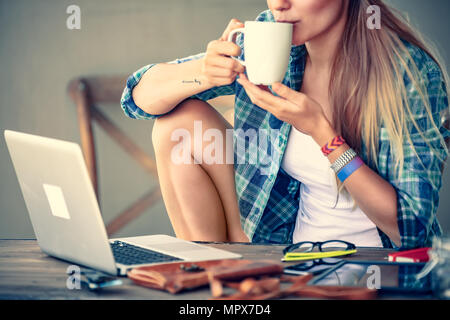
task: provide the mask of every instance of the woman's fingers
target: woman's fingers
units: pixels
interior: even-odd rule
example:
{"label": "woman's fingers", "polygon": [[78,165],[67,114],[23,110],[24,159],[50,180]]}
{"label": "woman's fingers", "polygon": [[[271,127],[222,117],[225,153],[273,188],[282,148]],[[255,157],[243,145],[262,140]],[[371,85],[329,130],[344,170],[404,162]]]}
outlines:
{"label": "woman's fingers", "polygon": [[223,68],[214,66],[210,66],[207,71],[206,69],[206,74],[215,77],[222,77],[229,78],[233,77],[234,78],[239,74],[231,69]]}
{"label": "woman's fingers", "polygon": [[286,113],[291,109],[296,107],[291,102],[283,98],[277,97],[273,95],[270,91],[267,86],[257,86],[250,82],[244,74],[240,74],[238,81],[243,86],[251,100],[255,104],[276,116],[277,118],[281,119],[285,113]]}
{"label": "woman's fingers", "polygon": [[236,78],[237,74],[245,71],[245,67],[240,63],[231,57],[239,56],[241,53],[241,48],[236,44],[230,41],[227,41],[230,33],[235,29],[243,27],[243,23],[236,19],[232,19],[229,23],[221,38],[217,40],[210,41],[207,46],[206,53],[202,60],[202,67],[201,71],[210,83],[217,86],[231,84]]}
{"label": "woman's fingers", "polygon": [[206,63],[211,66],[227,69],[232,70],[237,73],[242,73],[245,71],[245,67],[242,64],[235,60],[229,57],[220,56],[216,55],[217,56],[213,56],[209,57]]}
{"label": "woman's fingers", "polygon": [[240,55],[241,51],[241,48],[236,44],[232,42],[216,40],[210,41],[207,47],[207,53],[210,53],[218,55],[231,56],[236,56]]}
{"label": "woman's fingers", "polygon": [[285,98],[286,100],[293,101],[300,103],[306,97],[303,93],[293,90],[285,85],[281,83],[277,82],[272,85],[272,89],[275,93],[281,97]]}
{"label": "woman's fingers", "polygon": [[229,40],[228,39],[229,34],[235,29],[241,28],[244,27],[244,23],[243,23],[237,19],[231,19],[226,29],[223,33],[220,39],[220,40],[225,41]]}
{"label": "woman's fingers", "polygon": [[[238,82],[242,85],[243,85],[252,102],[259,105],[258,103],[263,104],[261,103],[267,104],[271,102],[275,104],[279,101],[275,101],[271,98],[276,98],[271,94],[269,89],[265,86],[260,87],[250,82],[245,75],[246,74],[240,74],[239,77]],[[268,89],[267,90],[263,89],[264,87]]]}

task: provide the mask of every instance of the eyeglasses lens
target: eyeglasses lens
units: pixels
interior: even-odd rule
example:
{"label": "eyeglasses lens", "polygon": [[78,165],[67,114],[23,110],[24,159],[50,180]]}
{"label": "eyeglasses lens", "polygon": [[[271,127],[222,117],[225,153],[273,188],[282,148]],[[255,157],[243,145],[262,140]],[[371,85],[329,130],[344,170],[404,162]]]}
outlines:
{"label": "eyeglasses lens", "polygon": [[338,241],[331,241],[322,244],[321,248],[323,252],[336,251],[346,250],[348,249],[348,245],[345,243]]}

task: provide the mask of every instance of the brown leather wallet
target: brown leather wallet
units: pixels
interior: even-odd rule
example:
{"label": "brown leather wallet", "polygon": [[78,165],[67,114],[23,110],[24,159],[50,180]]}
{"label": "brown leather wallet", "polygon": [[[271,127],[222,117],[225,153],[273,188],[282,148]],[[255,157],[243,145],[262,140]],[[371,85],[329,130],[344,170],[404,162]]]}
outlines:
{"label": "brown leather wallet", "polygon": [[273,275],[279,275],[283,273],[283,265],[274,261],[266,260],[247,260],[226,259],[220,260],[194,262],[180,262],[134,268],[127,273],[128,277],[137,284],[151,288],[164,290],[174,294],[182,291],[208,285],[211,279],[232,281],[241,280],[250,277],[255,277]]}

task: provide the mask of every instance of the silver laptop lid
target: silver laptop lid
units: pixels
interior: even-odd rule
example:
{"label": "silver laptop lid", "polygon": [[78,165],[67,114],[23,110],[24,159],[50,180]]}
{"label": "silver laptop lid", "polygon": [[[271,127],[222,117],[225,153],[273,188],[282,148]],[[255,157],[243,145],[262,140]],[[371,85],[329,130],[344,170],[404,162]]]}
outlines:
{"label": "silver laptop lid", "polygon": [[115,263],[97,201],[85,164],[79,144],[12,131],[4,130],[5,138],[24,198],[38,243],[42,250],[48,254],[62,259],[77,263],[113,274],[117,273]]}

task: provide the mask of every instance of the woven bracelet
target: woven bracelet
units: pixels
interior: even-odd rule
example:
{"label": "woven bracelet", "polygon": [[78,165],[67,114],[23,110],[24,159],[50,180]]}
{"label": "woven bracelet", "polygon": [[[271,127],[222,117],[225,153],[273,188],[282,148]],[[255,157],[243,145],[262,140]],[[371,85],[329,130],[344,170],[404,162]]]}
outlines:
{"label": "woven bracelet", "polygon": [[345,144],[345,140],[340,136],[336,136],[329,142],[322,147],[321,150],[325,156],[327,156],[332,152],[342,145]]}

